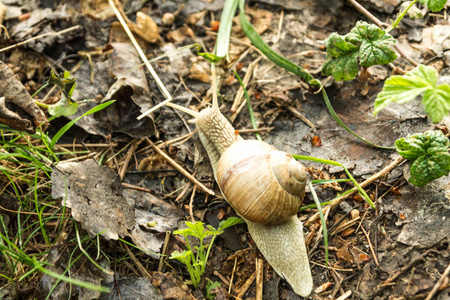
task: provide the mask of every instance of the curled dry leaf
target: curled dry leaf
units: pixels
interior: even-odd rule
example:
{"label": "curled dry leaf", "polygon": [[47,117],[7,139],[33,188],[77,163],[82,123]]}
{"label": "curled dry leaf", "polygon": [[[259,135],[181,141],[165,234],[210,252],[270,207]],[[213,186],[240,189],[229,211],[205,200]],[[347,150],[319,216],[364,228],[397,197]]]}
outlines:
{"label": "curled dry leaf", "polygon": [[36,105],[34,101],[21,83],[8,67],[7,65],[0,61],[0,95],[3,95],[0,99],[0,122],[17,130],[24,131],[31,133],[35,133],[37,126],[46,123],[46,117],[40,108]]}

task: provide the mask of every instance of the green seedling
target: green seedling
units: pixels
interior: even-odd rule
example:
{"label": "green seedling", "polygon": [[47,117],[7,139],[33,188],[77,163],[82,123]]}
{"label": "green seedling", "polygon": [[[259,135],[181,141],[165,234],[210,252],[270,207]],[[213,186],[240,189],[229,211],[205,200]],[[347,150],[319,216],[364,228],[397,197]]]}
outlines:
{"label": "green seedling", "polygon": [[[175,251],[171,254],[170,259],[175,259],[186,265],[192,283],[196,289],[199,288],[199,284],[202,276],[205,270],[207,261],[215,239],[219,235],[227,228],[239,224],[244,223],[243,219],[234,217],[233,217],[221,222],[217,229],[208,224],[205,228],[203,223],[199,221],[193,223],[188,221],[186,224],[188,228],[174,231],[173,234],[182,235],[185,237],[187,250],[181,252]],[[196,237],[200,242],[199,246],[191,247],[188,238],[188,236]],[[212,236],[212,239],[209,245],[204,245],[204,239],[208,236]]]}

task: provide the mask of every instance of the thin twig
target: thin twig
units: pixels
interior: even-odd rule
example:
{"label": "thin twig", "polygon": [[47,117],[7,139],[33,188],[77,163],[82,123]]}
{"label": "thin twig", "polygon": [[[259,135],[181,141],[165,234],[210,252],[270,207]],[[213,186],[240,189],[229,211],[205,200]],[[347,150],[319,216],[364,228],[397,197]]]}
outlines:
{"label": "thin twig", "polygon": [[[128,26],[125,20],[115,5],[113,0],[109,0],[109,3],[117,17],[122,26],[142,60],[145,64],[148,70],[152,76],[155,80],[162,93],[166,99],[166,101],[171,101],[172,97],[169,93],[157,74],[152,67],[143,51],[137,42],[134,36]],[[148,112],[145,112],[137,118],[139,119],[148,114]]]}
{"label": "thin twig", "polygon": [[119,176],[122,182],[123,178],[124,179],[126,171],[133,155],[136,149],[142,141],[143,140],[139,140],[135,139],[132,143],[125,156],[125,159],[121,169],[120,168]]}
{"label": "thin twig", "polygon": [[195,195],[197,187],[198,186],[194,186],[191,196],[189,204],[189,213],[191,218],[191,222],[194,223],[195,223],[195,221],[193,213],[193,202]]}
{"label": "thin twig", "polygon": [[430,291],[425,300],[431,300],[434,296],[437,291],[443,283],[445,279],[450,273],[450,264],[449,264],[443,273],[441,277],[436,283],[431,291]]}
{"label": "thin twig", "polygon": [[[386,175],[396,167],[400,164],[406,160],[402,157],[400,156],[396,159],[390,164],[382,170],[379,172],[371,176],[371,177],[360,184],[361,187],[364,188],[368,186],[380,178],[385,176]],[[350,196],[357,192],[359,190],[355,187],[354,186],[349,193],[337,198],[332,202],[328,205],[331,209],[335,207],[345,200]],[[316,213],[305,222],[306,225],[310,224],[315,221],[319,219],[319,213]]]}
{"label": "thin twig", "polygon": [[289,106],[286,108],[296,116],[302,120],[305,124],[312,128],[315,128],[315,125],[304,116],[298,110],[291,106]]}
{"label": "thin twig", "polygon": [[21,46],[35,40],[40,39],[47,36],[52,35],[59,35],[67,33],[81,28],[80,24],[60,31],[58,32],[51,32],[45,33],[16,44],[0,49],[0,53],[4,52],[8,50],[13,49],[17,47]]}
{"label": "thin twig", "polygon": [[256,300],[262,300],[263,298],[263,260],[259,258],[256,258]]}
{"label": "thin twig", "polygon": [[370,238],[367,232],[365,231],[364,226],[361,226],[361,228],[363,232],[366,237],[369,244],[369,246],[375,262],[378,267],[380,266],[376,255],[374,249],[370,240]]}
{"label": "thin twig", "polygon": [[232,271],[231,280],[230,278],[230,283],[228,291],[229,295],[230,294],[232,289],[234,277],[236,271],[237,263],[237,256],[235,257],[234,266]]}
{"label": "thin twig", "polygon": [[156,152],[169,162],[169,163],[186,177],[197,186],[199,187],[205,192],[213,196],[215,196],[215,192],[209,189],[196,179],[195,177],[188,173],[188,172],[165,153],[160,149],[154,145],[152,141],[146,137],[146,141],[151,145],[155,152]]}
{"label": "thin twig", "polygon": [[238,299],[243,299],[244,296],[248,290],[255,280],[256,276],[256,270],[247,280],[244,284],[239,290],[238,295],[235,297]]}
{"label": "thin twig", "polygon": [[162,269],[164,265],[165,260],[166,260],[169,244],[171,233],[170,231],[166,231],[165,239],[162,251],[160,256],[158,268],[158,272],[162,272]]}

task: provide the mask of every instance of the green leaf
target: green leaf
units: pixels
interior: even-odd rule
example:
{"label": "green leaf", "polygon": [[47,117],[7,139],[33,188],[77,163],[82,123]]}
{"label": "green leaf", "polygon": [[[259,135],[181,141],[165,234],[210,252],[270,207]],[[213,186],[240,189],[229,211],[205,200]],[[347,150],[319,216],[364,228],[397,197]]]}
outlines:
{"label": "green leaf", "polygon": [[184,250],[183,252],[173,251],[170,257],[168,258],[173,259],[175,259],[183,263],[184,264],[190,264],[192,255],[191,257],[192,252],[189,249],[188,251]]}
{"label": "green leaf", "polygon": [[450,156],[447,152],[442,152],[432,156],[422,156],[413,162],[410,169],[411,177],[407,180],[413,184],[420,187],[424,186],[428,183],[436,179],[449,174],[450,170]]}
{"label": "green leaf", "polygon": [[345,80],[343,81],[354,79],[358,73],[358,66],[357,59],[358,53],[354,52],[350,53],[331,59],[327,60],[324,64],[322,68],[322,72],[327,75],[333,75],[337,81]]}
{"label": "green leaf", "polygon": [[77,111],[78,104],[75,102],[70,101],[70,99],[63,94],[62,94],[60,100],[56,103],[48,106],[48,110],[49,114],[55,117],[66,116],[72,115],[76,113]]}
{"label": "green leaf", "polygon": [[351,41],[354,44],[360,43],[359,53],[361,66],[367,67],[380,64],[388,64],[396,59],[396,54],[390,47],[396,44],[396,40],[392,36],[373,24],[369,24],[366,22],[359,21],[348,35],[347,40]]}
{"label": "green leaf", "polygon": [[55,145],[65,132],[71,128],[76,122],[85,116],[86,116],[99,111],[105,108],[115,102],[115,100],[111,100],[111,101],[106,102],[99,105],[91,109],[82,115],[71,121],[65,125],[58,131],[52,139],[50,144],[49,147],[52,151]]}
{"label": "green leaf", "polygon": [[445,84],[446,85],[441,85],[434,89],[425,91],[423,97],[422,102],[425,108],[425,110],[428,115],[434,123],[440,122],[450,111],[450,86]]}
{"label": "green leaf", "polygon": [[231,217],[226,220],[220,222],[219,225],[218,230],[222,231],[223,230],[232,226],[240,224],[245,223],[243,219],[238,217]]}
{"label": "green leaf", "polygon": [[374,65],[389,63],[396,59],[396,54],[390,47],[396,43],[395,39],[377,26],[365,22],[359,21],[351,31],[347,35],[343,36],[333,32],[326,41],[327,51],[327,60],[322,68],[322,72],[327,75],[333,75],[336,80],[350,80],[355,78],[358,72],[358,58],[361,66],[366,67]]}
{"label": "green leaf", "polygon": [[418,186],[424,186],[429,182],[442,176],[450,174],[450,155],[447,150],[450,146],[450,140],[440,131],[429,131],[424,133],[412,135],[405,138],[398,139],[395,143],[396,151],[403,157],[409,160],[411,168],[410,169],[411,176],[408,181]]}
{"label": "green leaf", "polygon": [[213,282],[209,280],[208,281],[206,285],[206,299],[210,300],[214,300],[216,298],[216,294],[215,293],[211,293],[212,290],[216,288],[221,286],[221,283],[220,283],[216,281]]}
{"label": "green leaf", "polygon": [[439,75],[437,71],[432,67],[420,65],[403,76],[392,76],[386,80],[383,89],[378,95],[375,101],[374,112],[375,116],[379,111],[392,102],[405,103],[414,99],[423,93],[422,102],[427,113],[434,123],[441,121],[443,117],[449,113],[450,109],[450,86],[446,84],[436,87]]}
{"label": "green leaf", "polygon": [[447,2],[447,0],[419,0],[419,2],[425,5],[427,5],[428,9],[429,9],[434,12],[436,12],[442,10]]}
{"label": "green leaf", "polygon": [[215,63],[217,62],[222,58],[214,54],[205,52],[200,52],[201,48],[201,46],[197,44],[195,44],[196,48],[196,51],[198,55],[203,57],[207,60],[212,63]]}

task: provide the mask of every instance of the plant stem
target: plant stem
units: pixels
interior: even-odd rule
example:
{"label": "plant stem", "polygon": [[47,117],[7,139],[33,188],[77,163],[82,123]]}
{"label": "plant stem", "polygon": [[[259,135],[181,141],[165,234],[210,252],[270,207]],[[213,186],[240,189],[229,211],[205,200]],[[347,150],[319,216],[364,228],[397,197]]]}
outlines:
{"label": "plant stem", "polygon": [[410,4],[402,13],[398,15],[396,19],[391,26],[386,29],[385,32],[387,33],[396,28],[400,22],[409,10],[418,0],[412,0]]}
{"label": "plant stem", "polygon": [[375,205],[367,194],[357,182],[350,173],[346,167],[342,164],[338,162],[334,161],[317,158],[308,156],[296,155],[291,155],[296,159],[301,160],[305,160],[317,162],[319,163],[331,165],[338,166],[342,167],[349,178],[353,183],[358,190],[362,195],[366,201],[368,203],[369,203],[372,208],[375,209]]}
{"label": "plant stem", "polygon": [[327,107],[330,113],[336,122],[343,128],[347,131],[363,141],[375,147],[382,149],[391,150],[395,150],[395,148],[394,147],[390,147],[380,146],[373,143],[360,136],[347,127],[337,115],[332,106],[330,102],[326,92],[325,89],[322,89],[322,94],[325,101]]}
{"label": "plant stem", "polygon": [[310,189],[312,195],[319,214],[321,221],[323,230],[323,234],[325,251],[325,260],[327,267],[329,262],[328,255],[328,239],[326,221],[324,217],[320,202],[316,193],[313,186],[314,181],[313,181],[309,183]]}
{"label": "plant stem", "polygon": [[[246,88],[244,85],[242,80],[238,74],[234,69],[233,71],[238,80],[240,84],[243,89],[246,100],[250,118],[253,127],[256,131],[258,129],[257,126],[253,110],[251,105],[250,100],[247,89]],[[259,132],[256,132],[255,134],[257,139],[262,142],[262,138]]]}

